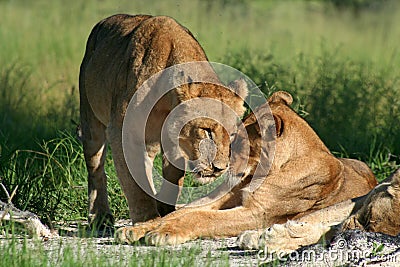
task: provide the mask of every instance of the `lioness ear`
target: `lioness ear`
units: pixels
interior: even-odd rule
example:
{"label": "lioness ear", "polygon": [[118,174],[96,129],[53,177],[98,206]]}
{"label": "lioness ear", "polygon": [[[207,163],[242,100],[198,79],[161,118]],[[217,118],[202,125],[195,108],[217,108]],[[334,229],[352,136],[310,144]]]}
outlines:
{"label": "lioness ear", "polygon": [[396,190],[400,190],[400,169],[397,169],[392,175],[392,179],[391,186],[392,188],[396,188]]}
{"label": "lioness ear", "polygon": [[291,105],[293,101],[293,98],[291,94],[285,91],[278,91],[274,93],[268,98],[268,102],[283,102],[287,105]]}
{"label": "lioness ear", "polygon": [[274,121],[275,122],[276,136],[279,137],[282,135],[284,126],[284,123],[281,117],[276,115],[273,115]]}
{"label": "lioness ear", "polygon": [[240,78],[240,79],[235,80],[229,83],[229,87],[234,90],[234,92],[244,100],[247,97],[248,93],[248,89],[246,81],[244,79]]}
{"label": "lioness ear", "polygon": [[181,71],[175,72],[172,77],[172,84],[176,89],[177,94],[178,92],[178,98],[183,101],[187,100],[191,98],[191,94],[196,95],[197,95],[198,92],[193,91],[199,88],[195,87],[192,91],[188,89],[188,88],[193,81],[191,77],[188,75],[182,70]]}

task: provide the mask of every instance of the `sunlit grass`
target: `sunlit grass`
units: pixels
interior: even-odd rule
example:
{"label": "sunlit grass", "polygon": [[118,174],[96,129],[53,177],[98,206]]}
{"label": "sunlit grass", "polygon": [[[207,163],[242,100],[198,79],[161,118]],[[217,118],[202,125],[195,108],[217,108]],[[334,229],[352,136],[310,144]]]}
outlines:
{"label": "sunlit grass", "polygon": [[22,61],[33,68],[37,85],[48,87],[58,82],[76,86],[80,60],[84,54],[85,42],[93,25],[103,18],[115,13],[147,14],[172,16],[192,31],[204,47],[211,60],[219,60],[229,52],[244,50],[256,50],[273,53],[279,62],[292,60],[298,53],[315,54],[321,53],[321,41],[331,50],[341,46],[340,56],[350,56],[354,59],[362,59],[374,62],[380,67],[390,67],[400,61],[398,50],[398,41],[400,34],[400,12],[394,3],[378,12],[365,12],[356,17],[350,12],[339,12],[320,1],[253,1],[231,2],[225,5],[218,1],[134,1],[124,0],[117,3],[106,1],[99,2],[94,0],[84,1],[73,0],[66,3],[62,1],[44,1],[6,0],[0,2],[3,22],[0,28],[0,39],[2,43],[0,58],[2,62]]}
{"label": "sunlit grass", "polygon": [[181,249],[161,248],[145,248],[139,245],[125,246],[114,244],[110,241],[98,244],[89,238],[73,239],[75,238],[49,240],[44,242],[38,239],[27,239],[19,235],[14,235],[6,239],[0,239],[0,266],[16,266],[20,267],[37,266],[133,266],[131,267],[141,266],[229,266],[228,256],[223,254],[221,258],[214,257],[209,254],[202,253],[202,249],[199,244],[194,244],[190,247],[182,247]]}

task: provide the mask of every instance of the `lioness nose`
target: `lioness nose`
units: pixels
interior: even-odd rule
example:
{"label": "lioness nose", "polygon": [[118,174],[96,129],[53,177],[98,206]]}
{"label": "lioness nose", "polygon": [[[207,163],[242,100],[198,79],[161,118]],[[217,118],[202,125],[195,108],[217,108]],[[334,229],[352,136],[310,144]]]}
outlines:
{"label": "lioness nose", "polygon": [[200,155],[201,153],[200,158],[205,159],[209,162],[212,162],[214,159],[216,155],[217,149],[214,141],[210,139],[206,138],[200,141],[199,147]]}

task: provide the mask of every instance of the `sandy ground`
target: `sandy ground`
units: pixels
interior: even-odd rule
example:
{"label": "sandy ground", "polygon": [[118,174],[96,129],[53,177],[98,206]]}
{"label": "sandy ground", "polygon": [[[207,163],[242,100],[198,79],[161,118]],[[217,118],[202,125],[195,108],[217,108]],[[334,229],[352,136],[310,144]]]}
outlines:
{"label": "sandy ground", "polygon": [[[161,253],[161,251],[166,251],[173,257],[187,257],[189,253],[195,257],[195,266],[258,266],[259,262],[257,258],[258,251],[245,251],[239,248],[236,243],[236,237],[215,240],[209,239],[197,240],[176,246],[166,246],[160,247],[148,246],[142,243],[138,243],[133,245],[123,245],[115,243],[113,237],[84,237],[89,234],[81,227],[86,225],[84,222],[73,222],[66,225],[56,227],[60,233],[59,237],[47,238],[28,238],[23,235],[18,235],[13,241],[8,237],[0,235],[0,249],[12,242],[17,242],[17,250],[22,248],[25,244],[30,249],[36,249],[40,246],[50,259],[49,266],[60,266],[66,251],[74,255],[85,255],[88,253],[104,256],[106,257],[111,266],[118,266],[122,263],[127,262],[134,255],[141,257],[151,253],[156,255]],[[120,221],[115,225],[118,227],[129,224],[127,221]],[[138,260],[139,266],[141,261]]]}

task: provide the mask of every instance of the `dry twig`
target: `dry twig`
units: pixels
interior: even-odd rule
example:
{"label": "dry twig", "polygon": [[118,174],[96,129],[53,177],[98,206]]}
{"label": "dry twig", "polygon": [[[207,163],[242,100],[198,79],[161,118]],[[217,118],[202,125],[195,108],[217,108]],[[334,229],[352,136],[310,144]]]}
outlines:
{"label": "dry twig", "polygon": [[5,187],[1,182],[0,185],[4,191],[7,197],[7,203],[0,200],[0,221],[7,220],[17,222],[22,224],[27,230],[31,236],[36,236],[50,238],[58,235],[56,233],[52,233],[46,225],[42,224],[40,220],[37,215],[31,212],[27,211],[22,211],[16,208],[12,203],[12,199],[15,195],[18,187],[16,187],[10,195]]}

